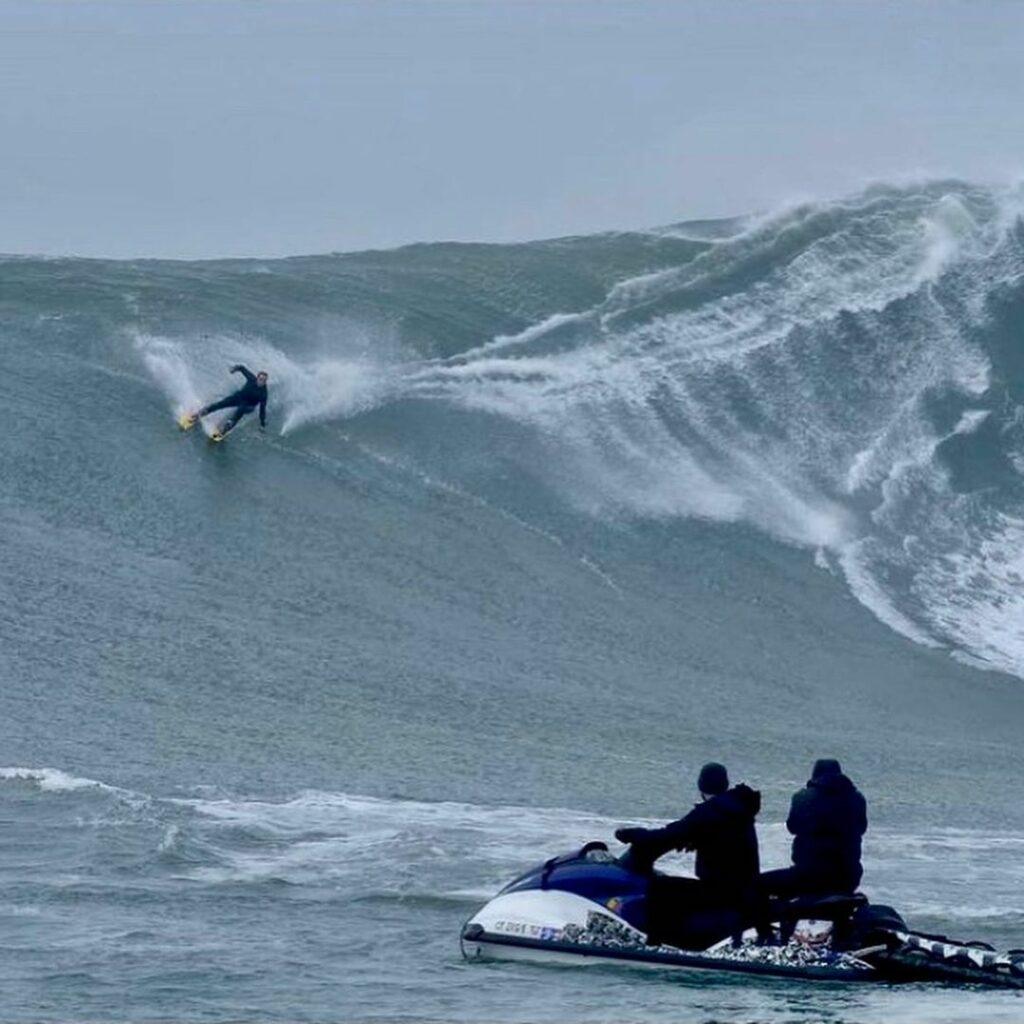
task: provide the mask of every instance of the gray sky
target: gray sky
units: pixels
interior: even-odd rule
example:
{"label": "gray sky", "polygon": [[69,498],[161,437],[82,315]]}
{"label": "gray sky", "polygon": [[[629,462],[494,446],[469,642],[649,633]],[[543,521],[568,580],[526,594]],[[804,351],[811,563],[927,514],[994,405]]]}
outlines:
{"label": "gray sky", "polygon": [[927,174],[1005,181],[1024,172],[1024,3],[964,2],[599,2],[302,2],[86,2],[1,0],[0,19],[0,252],[186,256],[307,253],[443,239],[514,240],[750,212],[793,198],[844,193],[871,179]]}

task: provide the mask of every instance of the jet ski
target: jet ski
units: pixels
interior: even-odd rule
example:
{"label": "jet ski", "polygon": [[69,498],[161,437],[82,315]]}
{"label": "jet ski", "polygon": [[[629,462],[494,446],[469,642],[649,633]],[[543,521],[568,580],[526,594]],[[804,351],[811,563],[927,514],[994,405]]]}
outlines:
{"label": "jet ski", "polygon": [[469,960],[517,960],[593,964],[615,962],[654,968],[856,982],[952,982],[1024,989],[1024,949],[1000,954],[984,943],[962,943],[911,931],[898,913],[888,906],[871,904],[862,893],[771,901],[769,911],[773,929],[772,941],[763,942],[734,909],[703,909],[679,916],[670,933],[649,937],[649,896],[654,878],[663,877],[630,848],[619,858],[602,842],[590,842],[578,850],[551,858],[512,881],[465,923],[461,933],[462,953]]}

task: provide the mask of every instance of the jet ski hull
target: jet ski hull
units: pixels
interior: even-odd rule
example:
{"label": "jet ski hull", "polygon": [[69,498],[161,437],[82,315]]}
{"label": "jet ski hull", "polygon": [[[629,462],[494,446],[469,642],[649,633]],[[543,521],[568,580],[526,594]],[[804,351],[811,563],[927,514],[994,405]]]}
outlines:
{"label": "jet ski hull", "polygon": [[[784,963],[784,951],[768,948],[748,949],[744,957],[721,942],[711,952],[695,953],[664,946],[647,946],[645,934],[605,906],[577,894],[551,888],[520,890],[500,893],[464,926],[461,937],[462,953],[468,960],[507,960],[584,965],[616,962],[638,967],[706,972],[711,971],[839,981],[870,980],[877,974],[869,965],[849,957],[828,962],[820,957],[804,957],[805,963]],[[582,939],[590,936],[590,941],[574,941],[574,935]]]}
{"label": "jet ski hull", "polygon": [[623,949],[604,949],[554,941],[542,941],[480,933],[470,938],[464,934],[462,940],[463,955],[468,960],[495,960],[580,966],[617,963],[639,968],[706,973],[758,975],[824,981],[858,982],[883,980],[877,971],[865,965],[861,968],[793,966],[752,961],[738,962],[679,952],[642,951]]}

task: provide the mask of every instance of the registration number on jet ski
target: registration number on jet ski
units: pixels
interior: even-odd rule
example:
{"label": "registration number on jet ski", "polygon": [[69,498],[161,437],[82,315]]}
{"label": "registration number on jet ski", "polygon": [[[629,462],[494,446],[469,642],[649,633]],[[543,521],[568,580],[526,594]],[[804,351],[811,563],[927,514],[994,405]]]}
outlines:
{"label": "registration number on jet ski", "polygon": [[538,939],[544,941],[553,941],[562,938],[562,929],[548,926],[542,926],[514,920],[499,920],[494,922],[493,928],[495,932],[512,935]]}

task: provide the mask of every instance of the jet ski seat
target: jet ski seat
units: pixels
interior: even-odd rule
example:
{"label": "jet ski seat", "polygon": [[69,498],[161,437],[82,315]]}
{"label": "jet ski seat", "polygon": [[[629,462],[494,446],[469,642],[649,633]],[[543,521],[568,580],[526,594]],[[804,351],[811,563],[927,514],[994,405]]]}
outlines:
{"label": "jet ski seat", "polygon": [[771,901],[771,917],[779,922],[780,938],[783,943],[788,942],[796,928],[798,921],[806,919],[831,922],[838,934],[846,931],[855,914],[868,906],[868,898],[861,893],[818,896],[805,896]]}
{"label": "jet ski seat", "polygon": [[847,920],[858,910],[868,904],[868,898],[861,893],[818,896],[804,896],[772,901],[772,913],[774,918],[781,921],[796,921],[802,919],[811,919],[836,922]]}

